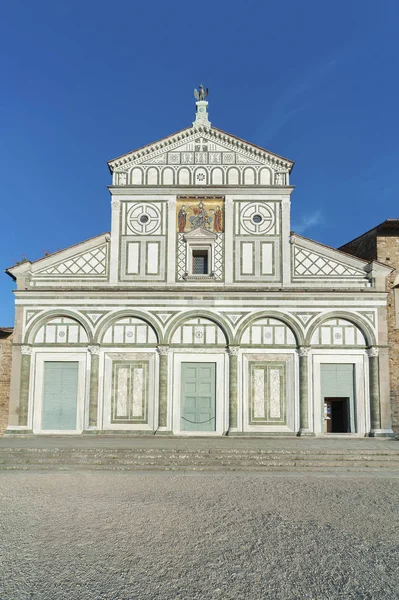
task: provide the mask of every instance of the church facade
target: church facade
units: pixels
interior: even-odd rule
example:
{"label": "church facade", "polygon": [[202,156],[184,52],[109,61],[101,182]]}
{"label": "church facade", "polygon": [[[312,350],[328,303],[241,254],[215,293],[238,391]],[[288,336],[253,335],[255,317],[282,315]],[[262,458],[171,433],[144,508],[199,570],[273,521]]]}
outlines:
{"label": "church facade", "polygon": [[213,127],[208,118],[208,103],[202,93],[197,102],[194,125],[166,138],[110,161],[111,231],[31,263],[27,261],[6,270],[17,281],[16,306],[8,432],[44,434],[115,433],[211,436],[234,435],[391,435],[389,391],[385,279],[392,269],[375,261],[362,260],[290,232],[291,173],[293,162]]}

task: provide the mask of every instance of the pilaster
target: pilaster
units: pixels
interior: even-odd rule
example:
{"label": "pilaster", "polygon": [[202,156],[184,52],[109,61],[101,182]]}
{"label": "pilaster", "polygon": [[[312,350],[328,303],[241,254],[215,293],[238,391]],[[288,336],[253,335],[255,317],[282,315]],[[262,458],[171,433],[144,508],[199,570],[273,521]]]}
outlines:
{"label": "pilaster", "polygon": [[120,200],[113,198],[111,200],[111,232],[110,255],[110,283],[115,285],[118,281],[119,250],[120,217],[121,205]]}
{"label": "pilaster", "polygon": [[18,426],[28,427],[29,389],[30,381],[30,373],[32,349],[30,346],[23,345],[21,348],[21,354],[20,387],[20,392],[18,414]]}
{"label": "pilaster", "polygon": [[240,347],[238,346],[228,346],[229,362],[229,429],[237,428],[238,420],[237,410],[238,406],[238,380],[237,376],[238,368],[238,354]]}
{"label": "pilaster", "polygon": [[233,275],[234,265],[233,257],[234,231],[234,202],[232,196],[226,195],[225,198],[225,242],[224,257],[225,255],[224,264],[224,276],[226,284],[232,284],[234,279]]}
{"label": "pilaster", "polygon": [[176,263],[177,259],[176,240],[176,198],[174,197],[168,200],[167,208],[168,212],[168,217],[167,224],[168,222],[167,239],[167,280],[168,284],[174,284],[176,280]]}
{"label": "pilaster", "polygon": [[301,347],[298,349],[299,361],[299,381],[300,403],[300,428],[299,435],[313,435],[309,430],[309,370],[308,357],[310,349],[309,347]]}
{"label": "pilaster", "polygon": [[99,355],[100,347],[96,345],[88,346],[88,350],[91,356],[90,369],[90,382],[89,405],[89,413],[88,426],[95,428],[98,424],[98,404],[99,382]]}
{"label": "pilaster", "polygon": [[283,196],[281,203],[281,232],[282,254],[282,281],[284,286],[289,285],[291,280],[291,259],[290,254],[291,250],[290,245],[290,196]]}
{"label": "pilaster", "polygon": [[158,427],[163,428],[167,427],[168,392],[168,359],[170,348],[166,345],[160,345],[156,348],[159,355],[159,416]]}

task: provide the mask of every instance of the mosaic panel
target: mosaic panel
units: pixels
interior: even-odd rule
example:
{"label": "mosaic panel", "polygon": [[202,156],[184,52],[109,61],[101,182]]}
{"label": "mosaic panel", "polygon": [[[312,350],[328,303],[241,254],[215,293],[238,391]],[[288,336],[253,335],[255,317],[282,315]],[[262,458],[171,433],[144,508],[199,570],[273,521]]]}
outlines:
{"label": "mosaic panel", "polygon": [[176,211],[177,219],[176,227],[179,233],[188,232],[200,227],[216,233],[220,233],[224,231],[224,197],[206,198],[186,197],[177,199]]}

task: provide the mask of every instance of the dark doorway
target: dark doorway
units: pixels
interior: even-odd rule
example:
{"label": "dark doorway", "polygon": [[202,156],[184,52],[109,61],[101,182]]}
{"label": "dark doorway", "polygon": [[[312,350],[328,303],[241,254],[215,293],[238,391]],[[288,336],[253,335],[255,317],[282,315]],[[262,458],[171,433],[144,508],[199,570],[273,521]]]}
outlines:
{"label": "dark doorway", "polygon": [[349,398],[324,398],[325,409],[326,429],[326,433],[349,433],[348,423],[349,425]]}

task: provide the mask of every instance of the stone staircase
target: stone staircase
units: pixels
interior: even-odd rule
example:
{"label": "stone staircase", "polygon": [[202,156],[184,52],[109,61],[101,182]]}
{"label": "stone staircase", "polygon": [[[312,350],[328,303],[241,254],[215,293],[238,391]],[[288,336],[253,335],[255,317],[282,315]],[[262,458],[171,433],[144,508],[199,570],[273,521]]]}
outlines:
{"label": "stone staircase", "polygon": [[392,442],[389,448],[379,447],[377,442],[374,448],[362,448],[361,444],[356,448],[345,448],[345,442],[338,444],[336,448],[324,448],[322,443],[301,447],[300,442],[293,447],[284,448],[281,443],[275,449],[271,443],[265,448],[251,448],[243,444],[227,447],[204,447],[186,444],[161,447],[147,443],[144,447],[123,447],[60,445],[55,441],[48,447],[37,447],[26,445],[19,447],[7,447],[4,443],[0,448],[0,470],[72,470],[169,471],[291,471],[296,470],[308,472],[338,471],[345,472],[384,472],[399,473],[399,444]]}

